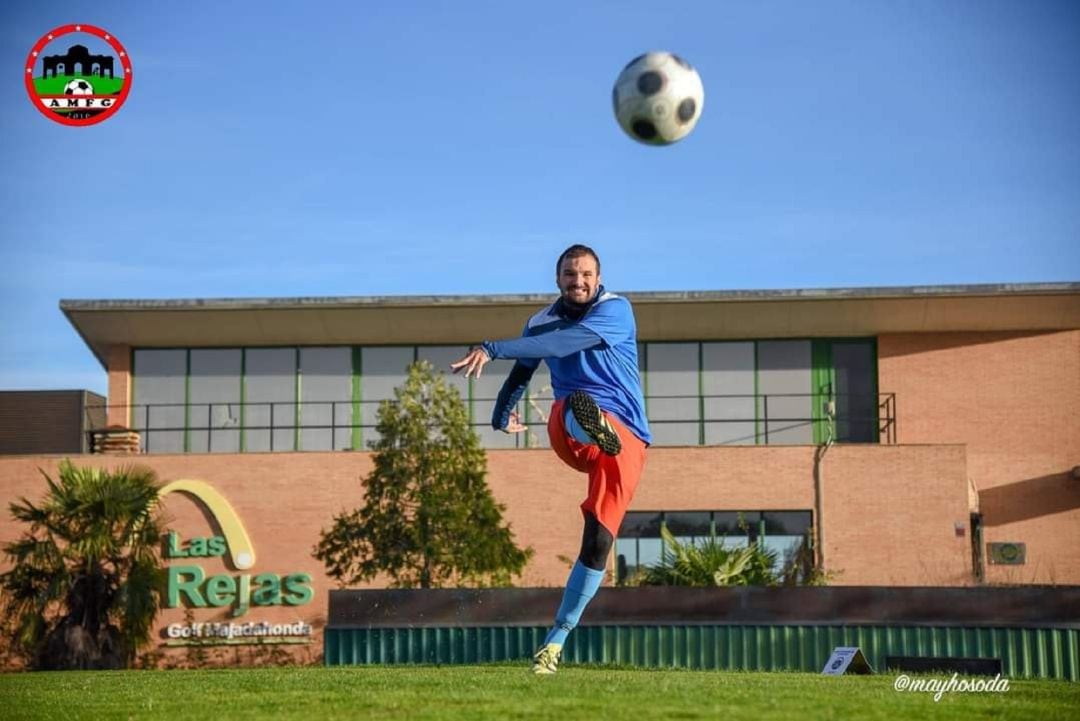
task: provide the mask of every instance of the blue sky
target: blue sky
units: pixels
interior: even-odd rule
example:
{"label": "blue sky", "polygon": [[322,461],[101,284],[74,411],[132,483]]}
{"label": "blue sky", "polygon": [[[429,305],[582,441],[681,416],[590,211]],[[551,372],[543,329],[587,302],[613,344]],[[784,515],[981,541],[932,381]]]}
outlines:
{"label": "blue sky", "polygon": [[[1080,3],[1006,0],[652,2],[581,0],[577,2],[101,2],[4,3],[1,7],[0,141],[4,157],[0,180],[0,388],[83,388],[105,391],[105,374],[57,308],[59,299],[257,297],[544,292],[553,288],[553,260],[566,245],[583,241],[600,251],[606,285],[616,291],[801,288],[1080,280]],[[101,26],[119,38],[131,55],[134,79],[130,99],[112,119],[90,128],[69,128],[46,120],[27,100],[20,71],[34,41],[51,28],[76,21]],[[666,149],[638,145],[620,133],[610,110],[610,88],[625,62],[650,48],[675,51],[697,66],[707,91],[703,116],[691,137]]]}

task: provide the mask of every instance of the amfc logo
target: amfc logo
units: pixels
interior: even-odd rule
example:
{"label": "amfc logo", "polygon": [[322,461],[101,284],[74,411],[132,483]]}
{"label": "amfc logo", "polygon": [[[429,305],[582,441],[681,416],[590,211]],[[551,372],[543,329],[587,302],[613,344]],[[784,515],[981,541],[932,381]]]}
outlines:
{"label": "amfc logo", "polygon": [[131,90],[132,76],[131,60],[126,50],[110,32],[96,26],[81,24],[70,24],[55,28],[40,38],[32,47],[25,63],[25,86],[31,101],[46,117],[64,125],[83,126],[98,123],[110,117],[124,104]]}
{"label": "amfc logo", "polygon": [[[233,606],[232,616],[241,616],[252,606],[301,605],[311,602],[314,596],[310,574],[295,573],[282,576],[272,573],[207,576],[203,567],[194,565],[173,565],[168,570],[168,586],[166,607],[175,608],[185,604],[200,608]],[[250,539],[236,512],[224,497],[205,481],[185,479],[168,483],[159,494],[159,498],[174,492],[184,493],[202,504],[218,523],[222,536],[194,537],[185,541],[175,532],[171,531],[166,535],[165,556],[172,559],[222,557],[228,554],[234,568],[243,571],[254,566],[256,555]]]}

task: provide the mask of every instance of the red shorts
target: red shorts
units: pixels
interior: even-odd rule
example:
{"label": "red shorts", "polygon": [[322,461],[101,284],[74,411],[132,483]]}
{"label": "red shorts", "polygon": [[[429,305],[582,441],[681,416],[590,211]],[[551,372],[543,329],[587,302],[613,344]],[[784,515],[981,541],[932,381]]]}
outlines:
{"label": "red shorts", "polygon": [[602,452],[598,446],[579,442],[566,431],[564,420],[564,399],[554,402],[548,421],[548,431],[551,447],[566,464],[579,471],[588,473],[589,482],[587,498],[581,504],[582,513],[591,513],[613,536],[617,536],[619,528],[632,499],[644,466],[647,445],[622,424],[616,417],[604,410],[604,415],[618,433],[622,447],[621,453],[613,457]]}

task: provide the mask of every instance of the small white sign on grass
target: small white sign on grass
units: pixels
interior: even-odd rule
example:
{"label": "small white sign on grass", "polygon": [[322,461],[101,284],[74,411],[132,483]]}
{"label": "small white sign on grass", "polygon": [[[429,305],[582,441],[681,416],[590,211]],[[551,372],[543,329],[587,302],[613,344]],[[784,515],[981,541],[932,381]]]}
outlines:
{"label": "small white sign on grass", "polygon": [[866,658],[859,647],[836,647],[825,665],[822,674],[827,675],[842,675],[849,671],[854,674],[872,674],[873,670]]}

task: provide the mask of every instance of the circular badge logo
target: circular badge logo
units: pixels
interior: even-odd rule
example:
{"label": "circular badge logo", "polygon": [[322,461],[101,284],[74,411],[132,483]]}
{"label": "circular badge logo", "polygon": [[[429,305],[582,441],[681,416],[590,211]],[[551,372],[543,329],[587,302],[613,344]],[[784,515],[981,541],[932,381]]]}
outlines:
{"label": "circular badge logo", "polygon": [[41,37],[32,48],[25,64],[25,84],[30,100],[39,111],[50,119],[65,125],[84,126],[99,123],[116,113],[129,96],[132,80],[132,70],[130,58],[125,48],[111,33],[91,25],[73,24],[58,27]]}

